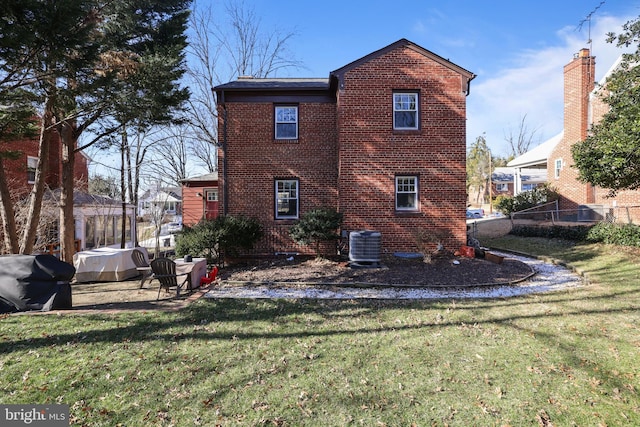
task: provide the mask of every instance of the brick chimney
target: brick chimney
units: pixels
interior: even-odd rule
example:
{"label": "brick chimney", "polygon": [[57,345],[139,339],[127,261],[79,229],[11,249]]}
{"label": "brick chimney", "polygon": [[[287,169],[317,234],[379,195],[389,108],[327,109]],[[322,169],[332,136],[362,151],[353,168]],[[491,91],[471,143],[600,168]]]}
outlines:
{"label": "brick chimney", "polygon": [[572,143],[585,139],[587,135],[588,125],[589,95],[595,86],[595,57],[591,56],[589,49],[584,48],[574,55],[573,60],[564,67],[564,138]]}
{"label": "brick chimney", "polygon": [[[595,57],[591,56],[589,49],[581,49],[564,68],[564,135],[562,140],[551,153],[548,163],[549,182],[553,183],[560,195],[560,208],[568,210],[573,209],[582,204],[594,203],[594,189],[590,185],[579,182],[578,177],[578,172],[573,166],[571,147],[576,143],[585,139],[587,135],[589,115],[589,96],[595,85]],[[556,162],[561,162],[562,166],[558,175]]]}

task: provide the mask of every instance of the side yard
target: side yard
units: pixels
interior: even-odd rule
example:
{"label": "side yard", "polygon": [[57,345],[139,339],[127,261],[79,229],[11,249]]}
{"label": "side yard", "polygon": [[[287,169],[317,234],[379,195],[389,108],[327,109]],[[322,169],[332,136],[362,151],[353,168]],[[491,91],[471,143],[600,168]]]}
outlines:
{"label": "side yard", "polygon": [[0,319],[0,401],[4,403],[66,403],[71,407],[72,425],[373,425],[640,425],[640,368],[636,360],[640,347],[640,286],[637,280],[640,254],[637,250],[603,245],[579,245],[553,240],[502,236],[484,239],[483,244],[561,259],[586,275],[590,285],[568,291],[494,300],[387,301],[253,300],[200,300],[177,312],[157,311],[55,316],[7,316]]}

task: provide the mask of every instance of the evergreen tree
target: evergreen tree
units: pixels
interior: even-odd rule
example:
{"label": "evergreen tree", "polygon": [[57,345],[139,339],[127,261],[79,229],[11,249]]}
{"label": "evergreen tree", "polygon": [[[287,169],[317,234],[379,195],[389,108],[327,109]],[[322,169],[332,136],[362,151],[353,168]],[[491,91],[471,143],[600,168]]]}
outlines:
{"label": "evergreen tree", "polygon": [[[8,0],[4,3],[0,23],[0,62],[3,82],[10,76],[26,85],[41,97],[42,134],[39,166],[31,199],[32,211],[29,216],[37,224],[45,173],[43,169],[48,153],[49,140],[45,131],[55,128],[61,137],[62,170],[60,230],[62,259],[70,261],[73,254],[74,234],[73,206],[74,158],[80,136],[90,130],[95,134],[85,147],[121,129],[124,119],[135,119],[147,124],[168,119],[173,109],[183,101],[188,92],[178,88],[176,81],[183,73],[183,52],[186,42],[185,36],[190,0],[139,0],[108,2],[97,0]],[[20,252],[30,253],[36,227],[31,223],[23,236]],[[5,37],[7,33],[17,38]]]}

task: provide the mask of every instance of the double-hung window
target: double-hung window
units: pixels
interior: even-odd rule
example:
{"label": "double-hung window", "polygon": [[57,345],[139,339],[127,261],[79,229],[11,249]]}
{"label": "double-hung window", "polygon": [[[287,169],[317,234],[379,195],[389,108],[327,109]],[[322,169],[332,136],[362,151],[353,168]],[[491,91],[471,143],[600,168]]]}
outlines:
{"label": "double-hung window", "polygon": [[31,184],[35,183],[35,178],[38,161],[38,157],[27,156],[27,180],[29,184]]}
{"label": "double-hung window", "polygon": [[395,200],[396,198],[395,206],[397,211],[418,211],[418,176],[396,176],[395,181]]}
{"label": "double-hung window", "polygon": [[298,139],[298,106],[275,106],[275,139]]}
{"label": "double-hung window", "polygon": [[419,127],[419,97],[417,92],[393,92],[393,130],[417,130]]}
{"label": "double-hung window", "polygon": [[279,179],[275,181],[275,215],[276,219],[297,219],[299,214],[299,181],[296,179]]}
{"label": "double-hung window", "polygon": [[554,175],[557,180],[560,176],[561,171],[562,167],[562,159],[556,159],[555,162],[555,173]]}

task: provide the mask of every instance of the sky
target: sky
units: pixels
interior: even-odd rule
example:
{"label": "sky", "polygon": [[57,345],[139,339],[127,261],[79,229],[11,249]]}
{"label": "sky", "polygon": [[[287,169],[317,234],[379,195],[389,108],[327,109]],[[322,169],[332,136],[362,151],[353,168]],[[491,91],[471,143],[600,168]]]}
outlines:
{"label": "sky", "polygon": [[[252,7],[263,31],[278,30],[285,33],[295,33],[289,44],[290,55],[305,66],[279,73],[278,77],[328,77],[330,72],[400,39],[405,38],[476,74],[467,101],[467,145],[471,144],[479,136],[484,135],[494,156],[508,156],[510,149],[506,136],[518,133],[523,118],[528,129],[533,135],[531,148],[558,134],[563,128],[563,68],[581,48],[589,48],[596,59],[596,80],[600,80],[623,52],[614,45],[606,43],[606,34],[610,32],[620,33],[623,23],[640,16],[640,0],[457,0],[407,0],[399,2],[384,0],[350,1],[326,0],[320,1],[298,0],[244,0],[245,6]],[[211,3],[214,11],[222,11],[223,3],[217,0],[197,0],[196,4]]]}

